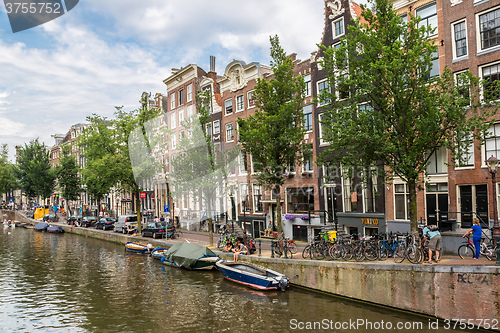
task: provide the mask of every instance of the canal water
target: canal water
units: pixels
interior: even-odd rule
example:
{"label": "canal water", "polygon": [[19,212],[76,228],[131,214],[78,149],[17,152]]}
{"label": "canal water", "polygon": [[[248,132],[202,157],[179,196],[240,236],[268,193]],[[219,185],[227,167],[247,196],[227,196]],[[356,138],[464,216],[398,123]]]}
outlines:
{"label": "canal water", "polygon": [[168,267],[149,256],[125,253],[123,246],[103,241],[72,234],[55,235],[18,227],[0,229],[0,332],[282,332],[465,332],[461,330],[445,329],[442,322],[439,328],[434,320],[402,312],[362,304],[293,287],[285,292],[266,292],[254,291],[225,280],[218,271],[194,272]]}

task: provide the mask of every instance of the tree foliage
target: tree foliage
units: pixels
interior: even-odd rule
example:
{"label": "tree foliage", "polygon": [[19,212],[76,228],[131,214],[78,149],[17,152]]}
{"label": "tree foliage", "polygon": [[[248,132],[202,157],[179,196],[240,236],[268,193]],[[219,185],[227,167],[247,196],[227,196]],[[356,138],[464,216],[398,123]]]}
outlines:
{"label": "tree foliage", "polygon": [[62,146],[62,154],[59,160],[59,165],[57,169],[58,185],[62,193],[63,198],[67,200],[75,200],[79,199],[81,190],[80,185],[80,179],[79,175],[80,169],[75,156],[71,154],[72,146],[67,144]]}
{"label": "tree foliage", "polygon": [[16,172],[21,189],[25,191],[26,196],[31,199],[38,195],[43,199],[47,199],[53,192],[55,187],[56,171],[51,167],[50,158],[50,151],[44,144],[39,142],[37,138],[19,149],[19,154]]}
{"label": "tree foliage", "polygon": [[14,172],[14,165],[8,161],[8,148],[7,144],[2,144],[0,148],[0,197],[4,194],[8,193],[17,188],[17,183],[16,178]]}
{"label": "tree foliage", "polygon": [[390,171],[389,177],[396,176],[407,182],[410,195],[410,216],[412,231],[417,231],[416,185],[426,168],[433,153],[441,147],[451,148],[458,161],[465,150],[461,138],[473,136],[481,140],[489,126],[488,120],[494,111],[478,98],[480,81],[469,74],[464,75],[462,84],[456,84],[454,75],[447,69],[439,76],[431,77],[433,59],[437,56],[438,47],[435,40],[429,39],[432,29],[426,26],[418,27],[419,19],[410,15],[407,23],[392,9],[392,5],[386,0],[374,0],[372,9],[363,8],[363,13],[350,28],[340,47],[323,47],[323,65],[333,92],[323,91],[319,99],[329,104],[325,111],[322,122],[326,130],[323,139],[331,144],[321,159],[348,168],[367,167],[381,161]]}
{"label": "tree foliage", "polygon": [[281,236],[281,204],[280,190],[286,179],[285,170],[290,166],[295,165],[297,161],[301,159],[306,147],[303,143],[305,131],[303,125],[304,121],[303,110],[305,83],[301,76],[294,77],[294,66],[293,62],[280,45],[278,36],[270,37],[271,47],[271,65],[274,75],[270,80],[260,79],[255,87],[254,96],[258,110],[246,120],[240,118],[238,122],[239,126],[240,142],[244,149],[251,154],[254,168],[257,172],[254,176],[265,188],[272,188],[277,194],[276,205],[277,203],[278,233]]}

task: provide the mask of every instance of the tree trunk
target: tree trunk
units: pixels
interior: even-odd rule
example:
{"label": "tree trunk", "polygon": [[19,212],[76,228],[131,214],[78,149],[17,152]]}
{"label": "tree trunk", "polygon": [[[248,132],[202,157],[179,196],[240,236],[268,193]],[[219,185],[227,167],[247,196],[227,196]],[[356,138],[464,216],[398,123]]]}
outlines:
{"label": "tree trunk", "polygon": [[137,190],[134,192],[136,193],[136,197],[137,221],[138,221],[137,226],[137,234],[141,236],[142,230],[141,209],[141,205],[140,192],[141,191]]}
{"label": "tree trunk", "polygon": [[416,180],[414,179],[410,179],[407,183],[409,194],[409,203],[411,231],[413,233],[417,232],[418,230],[417,217],[417,197]]}
{"label": "tree trunk", "polygon": [[275,188],[276,194],[276,210],[277,238],[279,239],[284,238],[282,236],[283,228],[282,230],[281,211],[281,201],[280,186],[276,184]]}

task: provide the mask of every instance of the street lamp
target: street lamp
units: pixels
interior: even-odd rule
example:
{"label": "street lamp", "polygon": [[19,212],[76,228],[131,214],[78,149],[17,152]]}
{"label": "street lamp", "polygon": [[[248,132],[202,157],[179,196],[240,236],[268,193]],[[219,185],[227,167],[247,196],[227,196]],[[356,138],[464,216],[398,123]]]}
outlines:
{"label": "street lamp", "polygon": [[[495,246],[496,244],[498,248],[500,237],[500,227],[498,223],[498,219],[496,189],[496,174],[498,167],[500,163],[500,160],[492,155],[492,156],[485,161],[487,165],[492,177],[493,193],[493,215],[494,213],[493,219],[494,221],[492,237],[495,241]],[[496,264],[500,266],[500,259],[497,250],[497,260]]]}

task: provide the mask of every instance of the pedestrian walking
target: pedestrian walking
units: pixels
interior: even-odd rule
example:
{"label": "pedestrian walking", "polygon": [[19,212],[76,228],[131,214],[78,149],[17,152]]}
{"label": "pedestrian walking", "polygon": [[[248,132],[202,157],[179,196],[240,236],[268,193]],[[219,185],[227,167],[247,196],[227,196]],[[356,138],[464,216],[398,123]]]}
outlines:
{"label": "pedestrian walking", "polygon": [[475,255],[473,259],[478,259],[479,257],[481,244],[482,234],[482,228],[480,225],[479,219],[476,217],[477,218],[473,218],[473,223],[472,227],[461,237],[463,238],[467,237],[469,234],[473,234],[473,241],[475,249]]}

